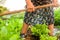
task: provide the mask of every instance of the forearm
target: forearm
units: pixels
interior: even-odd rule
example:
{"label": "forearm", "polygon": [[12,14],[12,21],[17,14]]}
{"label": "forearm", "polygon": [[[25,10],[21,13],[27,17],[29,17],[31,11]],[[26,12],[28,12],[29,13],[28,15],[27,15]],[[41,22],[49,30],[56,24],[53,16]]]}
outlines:
{"label": "forearm", "polygon": [[26,5],[31,5],[32,4],[31,0],[24,0],[26,1]]}

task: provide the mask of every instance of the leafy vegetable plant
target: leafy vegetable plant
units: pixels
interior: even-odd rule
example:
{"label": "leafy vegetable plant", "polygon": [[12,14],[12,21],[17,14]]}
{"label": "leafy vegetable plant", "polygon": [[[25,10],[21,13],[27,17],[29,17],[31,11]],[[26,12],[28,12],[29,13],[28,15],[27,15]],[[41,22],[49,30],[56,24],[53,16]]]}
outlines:
{"label": "leafy vegetable plant", "polygon": [[47,34],[50,32],[48,28],[45,24],[38,24],[34,26],[31,28],[31,29],[33,33],[33,35],[35,35],[40,36],[40,40],[56,40],[58,38],[50,36]]}

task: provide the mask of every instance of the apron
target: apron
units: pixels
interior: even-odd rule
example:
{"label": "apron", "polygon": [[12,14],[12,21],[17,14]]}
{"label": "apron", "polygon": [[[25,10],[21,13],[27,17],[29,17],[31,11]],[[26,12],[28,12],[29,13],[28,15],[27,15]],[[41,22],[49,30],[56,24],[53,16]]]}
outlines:
{"label": "apron", "polygon": [[[45,24],[49,25],[54,23],[54,18],[53,7],[45,7],[47,8],[43,8],[36,10],[35,11],[30,13],[31,12],[25,12],[24,20],[24,24],[25,23],[29,25],[33,25],[33,26],[37,24]],[[31,0],[31,2],[32,2],[34,6],[44,5],[47,4],[52,3],[52,0]]]}

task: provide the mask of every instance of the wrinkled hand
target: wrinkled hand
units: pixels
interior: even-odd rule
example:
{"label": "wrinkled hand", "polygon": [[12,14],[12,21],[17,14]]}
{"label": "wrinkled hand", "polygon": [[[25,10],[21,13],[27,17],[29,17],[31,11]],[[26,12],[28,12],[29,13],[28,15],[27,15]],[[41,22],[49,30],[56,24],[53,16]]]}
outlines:
{"label": "wrinkled hand", "polygon": [[59,7],[60,5],[60,4],[56,3],[53,3],[54,8],[55,7]]}
{"label": "wrinkled hand", "polygon": [[27,5],[27,12],[31,12],[35,11],[35,8],[33,4],[29,5]]}

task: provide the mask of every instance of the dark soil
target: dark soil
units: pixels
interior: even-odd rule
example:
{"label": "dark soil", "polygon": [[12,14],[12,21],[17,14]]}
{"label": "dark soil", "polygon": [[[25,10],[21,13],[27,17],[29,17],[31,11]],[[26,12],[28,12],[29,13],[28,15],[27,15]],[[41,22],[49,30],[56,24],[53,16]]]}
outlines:
{"label": "dark soil", "polygon": [[31,35],[32,36],[27,36],[25,40],[40,40],[39,36]]}
{"label": "dark soil", "polygon": [[39,36],[34,35],[33,36],[31,31],[30,28],[27,32],[27,36],[26,36],[25,40],[40,40]]}

